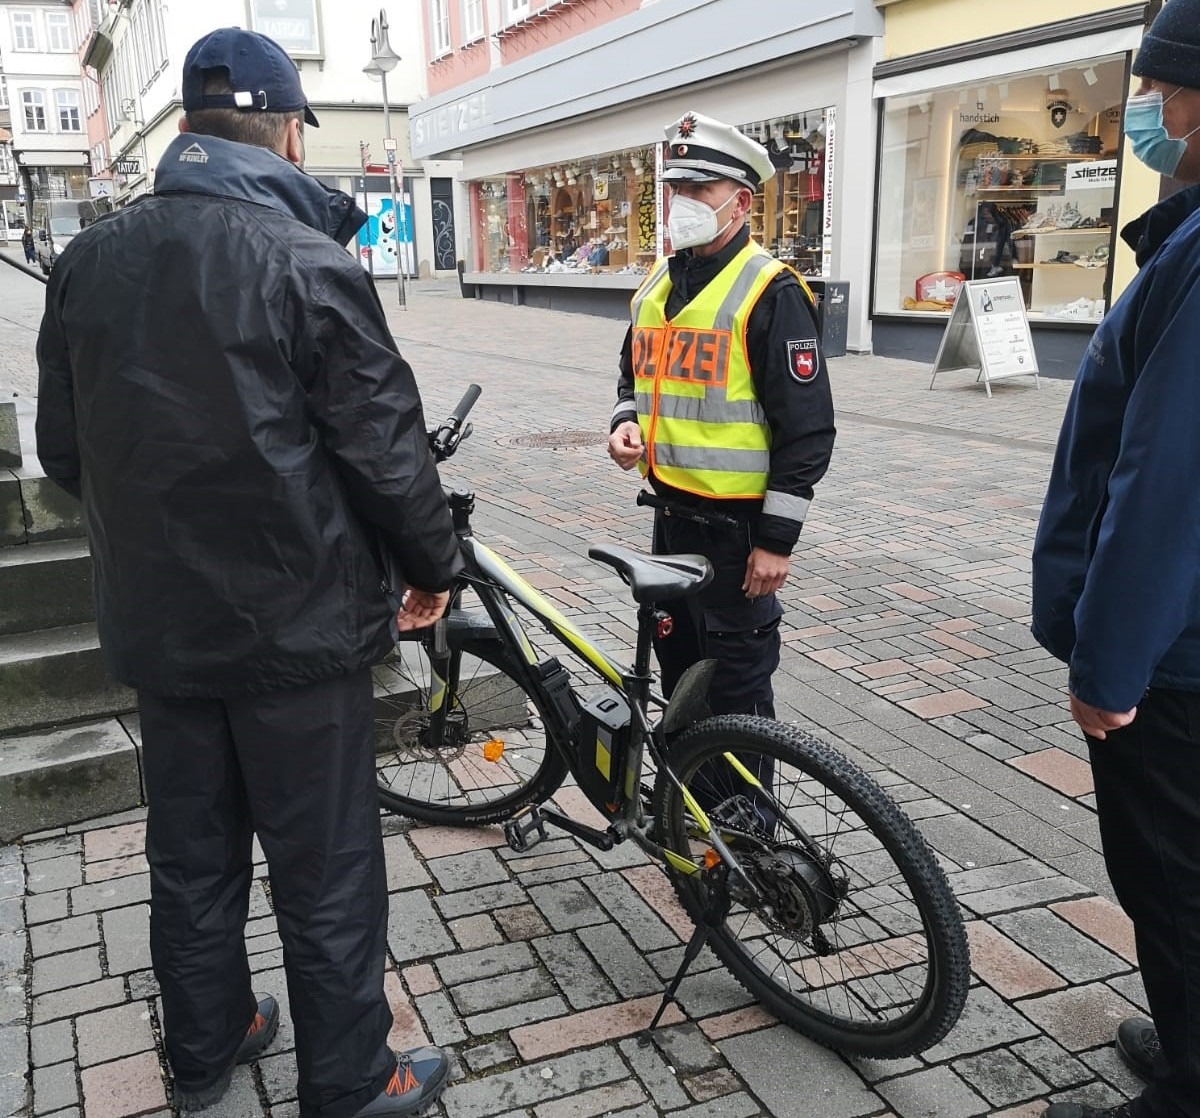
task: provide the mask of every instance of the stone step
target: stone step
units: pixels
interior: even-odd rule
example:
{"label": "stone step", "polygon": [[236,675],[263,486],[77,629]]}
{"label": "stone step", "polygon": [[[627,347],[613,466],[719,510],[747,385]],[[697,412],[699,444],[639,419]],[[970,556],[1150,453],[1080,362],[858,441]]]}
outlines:
{"label": "stone step", "polygon": [[45,477],[36,455],[34,430],[36,409],[32,401],[18,399],[13,402],[20,438],[21,460],[17,463],[0,464],[0,547],[84,537],[81,504]]}
{"label": "stone step", "polygon": [[82,624],[0,637],[0,734],[15,734],[38,728],[132,710],[135,704],[133,692],[113,682],[104,670],[95,624]]}
{"label": "stone step", "polygon": [[134,739],[117,718],[77,723],[47,731],[0,739],[0,843],[10,842],[20,836],[140,806],[142,799],[140,768]]}
{"label": "stone step", "polygon": [[86,542],[81,539],[0,548],[0,636],[91,622],[95,620],[92,592],[92,567]]}

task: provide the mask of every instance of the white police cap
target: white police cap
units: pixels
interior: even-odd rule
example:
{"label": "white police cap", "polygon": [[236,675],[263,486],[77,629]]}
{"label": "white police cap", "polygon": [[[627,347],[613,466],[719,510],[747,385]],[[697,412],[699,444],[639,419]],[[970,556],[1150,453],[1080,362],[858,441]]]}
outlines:
{"label": "white police cap", "polygon": [[776,170],[765,148],[732,126],[695,112],[688,112],[664,130],[670,145],[663,164],[663,181],[715,181],[721,178],[731,179],[755,191],[762,182],[774,176]]}

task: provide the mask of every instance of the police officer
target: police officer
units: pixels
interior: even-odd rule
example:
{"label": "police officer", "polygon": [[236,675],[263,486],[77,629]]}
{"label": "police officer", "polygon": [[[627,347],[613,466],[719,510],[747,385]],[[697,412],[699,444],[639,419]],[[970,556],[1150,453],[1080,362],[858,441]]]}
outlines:
{"label": "police officer", "polygon": [[774,718],[773,672],[779,664],[781,607],[777,597],[817,484],[828,468],[835,435],[833,405],[811,293],[796,273],[751,240],[746,222],[755,192],[776,173],[766,149],[731,126],[690,111],[665,130],[670,145],[663,176],[670,189],[668,225],[674,255],[659,261],[631,301],[632,322],[623,347],[608,453],[624,470],[639,466],[659,496],[682,508],[732,519],[735,524],[703,524],[659,511],[655,519],[654,552],[703,553],[714,566],[715,580],[699,595],[675,606],[673,632],[656,644],[664,690],[669,696],[684,670],[702,657],[720,662],[708,696],[713,713],[748,713]]}

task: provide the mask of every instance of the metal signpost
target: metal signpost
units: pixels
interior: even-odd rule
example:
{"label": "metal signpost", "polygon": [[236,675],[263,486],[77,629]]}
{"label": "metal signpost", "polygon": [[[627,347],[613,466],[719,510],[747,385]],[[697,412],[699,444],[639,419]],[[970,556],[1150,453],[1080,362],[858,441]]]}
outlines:
{"label": "metal signpost", "polygon": [[[372,20],[371,33],[372,55],[371,60],[364,69],[365,73],[381,78],[384,111],[385,147],[388,166],[388,175],[393,217],[396,224],[397,252],[397,279],[399,306],[406,307],[404,242],[401,236],[406,224],[397,205],[396,187],[397,143],[392,137],[389,99],[387,87],[387,74],[397,66],[402,58],[390,47],[386,11],[381,9],[377,20]],[[403,186],[401,182],[401,203],[403,200]]]}

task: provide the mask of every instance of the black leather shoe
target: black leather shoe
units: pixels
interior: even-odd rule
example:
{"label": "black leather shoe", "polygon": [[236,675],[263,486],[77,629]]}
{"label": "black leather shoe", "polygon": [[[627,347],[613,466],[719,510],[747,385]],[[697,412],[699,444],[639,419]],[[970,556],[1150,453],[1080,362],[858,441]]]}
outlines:
{"label": "black leather shoe", "polygon": [[448,1055],[443,1049],[428,1046],[397,1053],[397,1069],[382,1093],[356,1113],[355,1118],[411,1118],[434,1104],[445,1088],[449,1079],[450,1063]]}
{"label": "black leather shoe", "polygon": [[179,1110],[188,1112],[202,1110],[214,1105],[224,1097],[230,1085],[234,1067],[251,1061],[259,1057],[270,1044],[276,1035],[280,1018],[279,1006],[272,996],[266,995],[258,1000],[256,1013],[236,1053],[234,1064],[227,1068],[211,1084],[191,1088],[176,1079],[174,1086],[175,1104]]}
{"label": "black leather shoe", "polygon": [[1116,1032],[1115,1045],[1118,1054],[1129,1069],[1146,1083],[1152,1079],[1153,1067],[1161,1052],[1161,1047],[1156,1028],[1150,1019],[1142,1017],[1133,1017],[1121,1022]]}
{"label": "black leather shoe", "polygon": [[1073,1103],[1054,1103],[1043,1112],[1042,1118],[1133,1118],[1133,1104],[1130,1100],[1116,1107],[1100,1109],[1083,1104]]}

